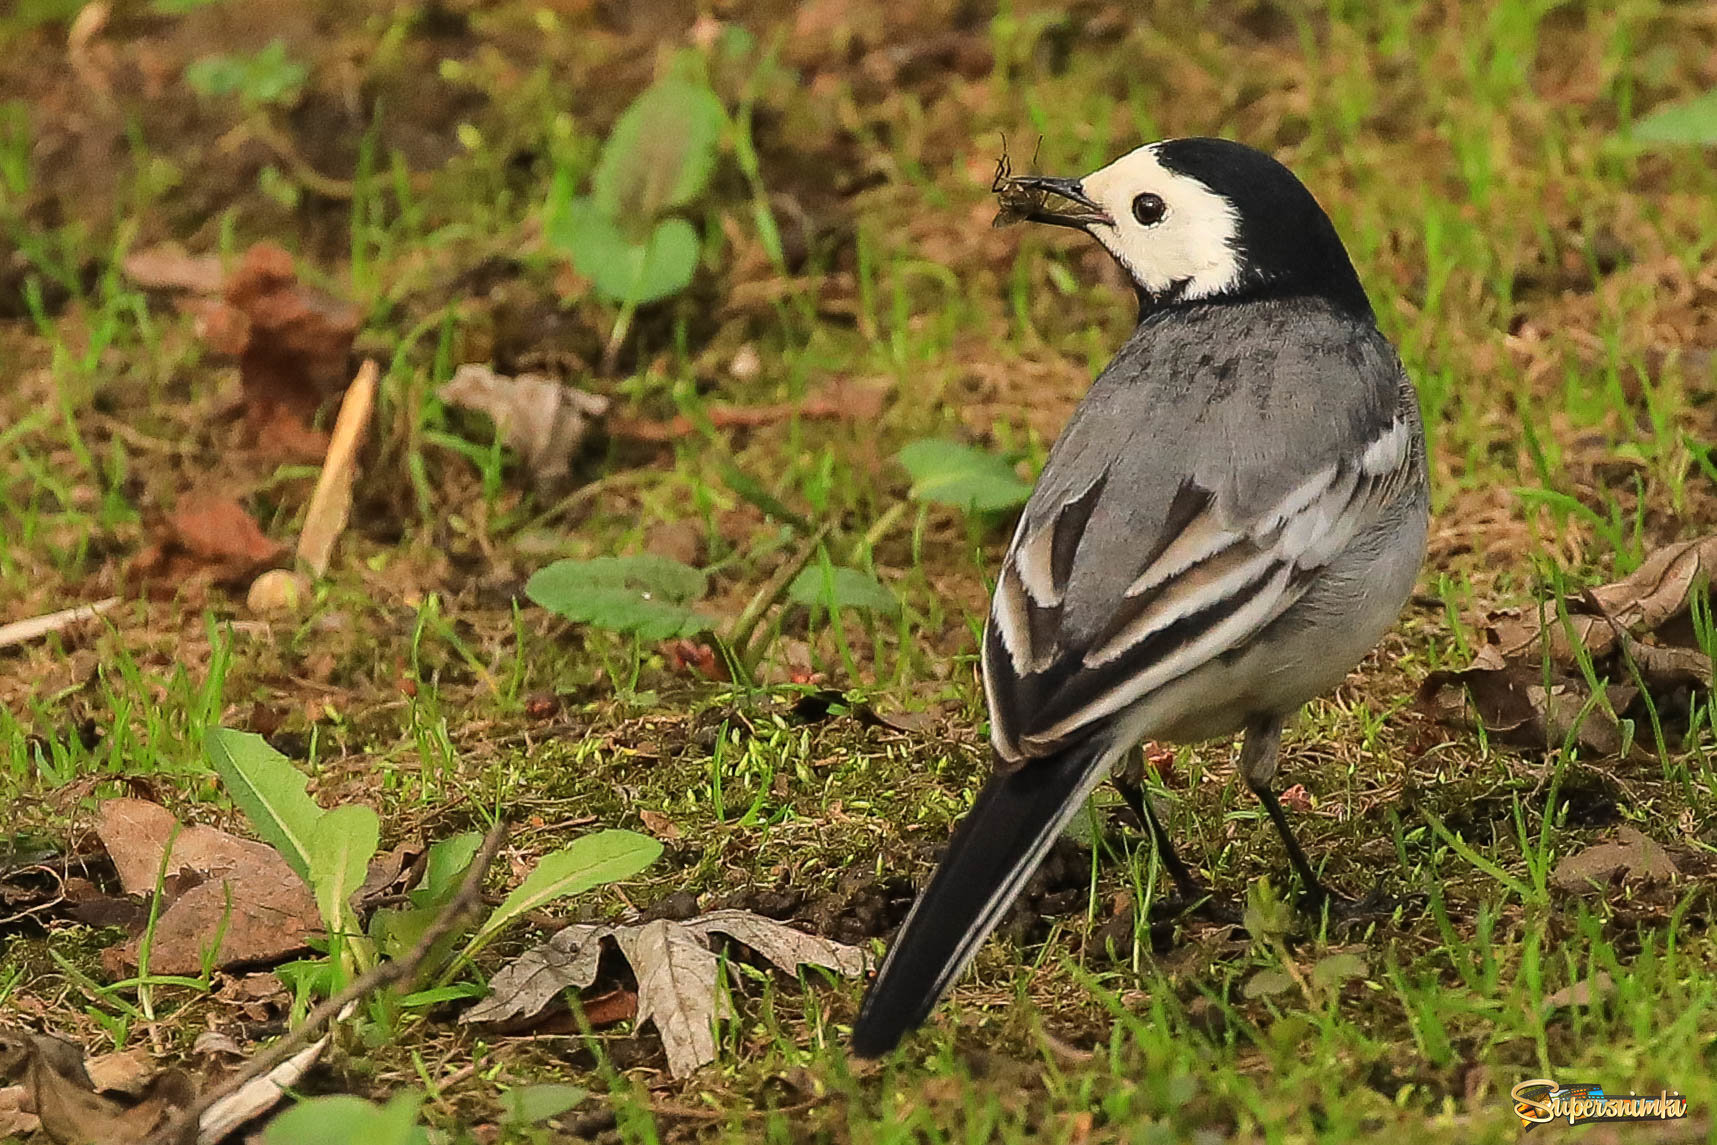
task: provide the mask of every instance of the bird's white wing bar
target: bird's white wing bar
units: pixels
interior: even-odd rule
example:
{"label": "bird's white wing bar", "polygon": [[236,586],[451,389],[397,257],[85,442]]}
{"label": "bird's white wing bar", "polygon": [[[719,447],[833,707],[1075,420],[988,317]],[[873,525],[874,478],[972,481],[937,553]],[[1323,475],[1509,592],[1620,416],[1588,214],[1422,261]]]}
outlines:
{"label": "bird's white wing bar", "polygon": [[1029,757],[1048,753],[1095,722],[1119,712],[1143,696],[1240,643],[1285,610],[1300,594],[1290,591],[1293,569],[1282,565],[1251,596],[1179,648],[1176,653],[1151,665],[1147,670],[1126,677],[1071,714],[1060,719],[1043,730],[1021,736],[1021,745]]}
{"label": "bird's white wing bar", "polygon": [[1323,467],[1246,521],[1233,520],[1220,495],[1188,485],[1177,498],[1195,510],[1174,521],[1175,531],[1112,604],[1112,619],[1105,629],[1070,647],[1059,621],[1068,577],[1065,573],[1104,481],[1100,479],[1035,527],[1017,534],[994,593],[991,623],[1001,647],[985,645],[984,677],[992,715],[992,743],[1005,766],[1046,754],[1173,680],[1243,644],[1299,600],[1317,570],[1335,558],[1405,485],[1411,465],[1411,426],[1399,416],[1346,460]]}

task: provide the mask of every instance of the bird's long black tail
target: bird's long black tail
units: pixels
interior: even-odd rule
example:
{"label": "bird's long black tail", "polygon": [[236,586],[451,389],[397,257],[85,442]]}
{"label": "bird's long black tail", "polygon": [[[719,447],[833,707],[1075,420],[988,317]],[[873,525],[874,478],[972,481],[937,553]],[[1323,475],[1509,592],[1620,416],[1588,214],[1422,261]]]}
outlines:
{"label": "bird's long black tail", "polygon": [[1102,776],[1110,757],[1107,742],[1087,742],[1054,757],[1031,761],[1017,771],[992,777],[954,834],[943,859],[900,930],[863,1003],[851,1037],[851,1050],[861,1057],[877,1057],[894,1047],[905,1033],[919,1025],[1006,913],[1065,825]]}

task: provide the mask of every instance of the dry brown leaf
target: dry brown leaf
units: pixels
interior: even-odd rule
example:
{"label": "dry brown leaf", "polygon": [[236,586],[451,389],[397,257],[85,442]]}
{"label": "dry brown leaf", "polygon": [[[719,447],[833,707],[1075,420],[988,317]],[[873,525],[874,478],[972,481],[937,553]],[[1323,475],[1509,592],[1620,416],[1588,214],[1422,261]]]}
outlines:
{"label": "dry brown leaf", "polygon": [[552,491],[565,485],[578,454],[606,416],[611,405],[608,398],[571,387],[545,375],[527,373],[509,378],[482,364],[464,364],[437,393],[443,402],[489,415],[502,442],[518,452],[538,489]]}
{"label": "dry brown leaf", "polygon": [[636,992],[625,988],[617,988],[609,992],[586,999],[581,999],[579,1004],[585,1019],[592,1028],[601,1028],[621,1022],[633,1020],[638,1015],[638,996]]}
{"label": "dry brown leaf", "polygon": [[[170,836],[173,846],[166,864],[168,901],[157,920],[151,943],[150,969],[165,974],[196,974],[202,971],[204,952],[219,938],[215,966],[272,962],[304,949],[308,938],[321,931],[320,916],[309,890],[273,848],[205,826],[184,828],[174,837],[175,819],[164,808],[140,799],[117,799],[104,802],[98,812],[97,832],[112,859],[128,894],[153,894]],[[106,952],[118,966],[135,966],[142,936]]]}
{"label": "dry brown leaf", "polygon": [[868,960],[863,950],[810,934],[745,910],[717,910],[682,922],[664,919],[623,927],[577,924],[562,929],[544,943],[501,969],[490,981],[490,995],[461,1015],[464,1023],[513,1021],[540,1013],[563,989],[587,987],[595,980],[603,939],[612,939],[632,966],[637,983],[637,1021],[651,1021],[661,1036],[672,1076],[683,1077],[716,1058],[715,1022],[731,1016],[727,999],[717,988],[721,959],[710,946],[710,936],[723,933],[784,970],[812,964],[852,977],[864,972]]}
{"label": "dry brown leaf", "polygon": [[1542,1002],[1542,1010],[1547,1013],[1557,1009],[1575,1006],[1587,1006],[1609,995],[1614,989],[1613,978],[1606,972],[1599,971],[1594,977],[1580,981],[1547,995]]}
{"label": "dry brown leaf", "polygon": [[365,879],[357,891],[354,901],[361,911],[372,905],[375,901],[398,891],[405,890],[421,876],[427,848],[421,836],[413,836],[371,859]]}
{"label": "dry brown leaf", "polygon": [[670,842],[678,840],[681,836],[681,831],[669,817],[656,811],[646,809],[640,811],[640,819],[651,835],[661,840]]}
{"label": "dry brown leaf", "polygon": [[612,934],[638,979],[638,1022],[651,1021],[662,1039],[671,1076],[684,1078],[717,1057],[716,1021],[732,1017],[731,1002],[719,988],[720,960],[710,949],[706,936],[687,926],[661,918],[636,927],[619,928]]}
{"label": "dry brown leaf", "polygon": [[[1676,714],[1686,710],[1688,693],[1711,679],[1712,663],[1699,646],[1690,614],[1695,593],[1703,591],[1717,565],[1717,535],[1656,550],[1628,577],[1563,600],[1561,617],[1552,603],[1539,610],[1512,610],[1491,614],[1472,662],[1465,670],[1432,672],[1420,690],[1421,703],[1443,722],[1460,727],[1475,724],[1501,742],[1524,749],[1551,750],[1571,740],[1590,756],[1644,760],[1650,755],[1639,743],[1629,744],[1619,719],[1629,719],[1646,728],[1652,711],[1673,731]],[[1595,697],[1580,662],[1588,657],[1596,679],[1609,682]]]}
{"label": "dry brown leaf", "polygon": [[121,270],[136,285],[145,289],[186,291],[201,294],[217,294],[224,287],[225,275],[218,257],[211,255],[192,256],[175,244],[165,243],[128,253],[122,261]]}
{"label": "dry brown leaf", "polygon": [[184,497],[157,531],[157,539],[132,561],[131,573],[145,582],[163,583],[176,589],[189,581],[202,580],[222,584],[248,583],[258,572],[281,559],[285,547],[269,539],[239,502],[223,495],[195,494]]}
{"label": "dry brown leaf", "polygon": [[1680,871],[1664,847],[1633,827],[1624,826],[1618,829],[1611,840],[1593,845],[1560,860],[1552,875],[1552,882],[1561,889],[1574,892],[1590,890],[1594,885],[1603,886],[1617,878],[1648,883],[1673,880],[1679,877]]}
{"label": "dry brown leaf", "polygon": [[168,521],[180,545],[191,555],[211,564],[222,563],[261,565],[277,558],[282,547],[264,535],[254,519],[230,496],[190,496],[182,500]]}

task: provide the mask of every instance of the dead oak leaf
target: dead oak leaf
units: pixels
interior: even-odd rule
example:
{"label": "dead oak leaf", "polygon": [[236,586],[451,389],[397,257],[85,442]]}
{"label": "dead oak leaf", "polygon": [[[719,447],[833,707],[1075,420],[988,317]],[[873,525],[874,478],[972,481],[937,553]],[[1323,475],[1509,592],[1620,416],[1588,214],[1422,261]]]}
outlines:
{"label": "dead oak leaf", "polygon": [[563,989],[589,987],[595,980],[603,939],[612,940],[632,967],[637,980],[637,1019],[653,1023],[662,1039],[671,1075],[683,1078],[716,1058],[715,1022],[733,1016],[726,997],[717,990],[721,958],[711,949],[710,936],[720,933],[748,947],[777,967],[819,966],[851,978],[864,972],[868,959],[861,949],[809,934],[746,910],[717,910],[682,922],[660,919],[629,927],[574,923],[499,971],[490,982],[490,995],[460,1017],[463,1023],[508,1021],[541,1013]]}
{"label": "dead oak leaf", "polygon": [[[98,810],[96,831],[113,861],[127,894],[152,894],[160,871],[166,871],[165,904],[153,928],[150,968],[158,973],[194,975],[203,972],[204,952],[219,942],[213,961],[217,967],[273,962],[301,950],[323,928],[315,900],[302,880],[273,848],[204,825],[180,829],[170,811],[145,800],[124,798],[105,801]],[[142,936],[110,951],[117,968],[136,964]]]}
{"label": "dead oak leaf", "polygon": [[1560,860],[1552,874],[1552,882],[1561,889],[1573,892],[1590,890],[1594,885],[1604,886],[1616,878],[1647,883],[1672,881],[1680,876],[1679,869],[1663,846],[1633,827],[1624,826],[1618,829],[1610,840],[1593,845]]}

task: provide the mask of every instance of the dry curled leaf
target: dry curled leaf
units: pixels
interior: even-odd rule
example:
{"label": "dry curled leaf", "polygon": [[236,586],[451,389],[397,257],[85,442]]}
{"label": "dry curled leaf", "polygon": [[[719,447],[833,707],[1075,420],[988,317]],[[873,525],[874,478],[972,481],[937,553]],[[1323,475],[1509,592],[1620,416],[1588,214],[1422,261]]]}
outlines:
{"label": "dry curled leaf", "polygon": [[264,242],[252,246],[226,281],[221,304],[199,308],[204,338],[213,349],[238,356],[247,420],[259,448],[267,455],[318,461],[327,450],[328,438],[311,427],[315,414],[326,399],[342,390],[350,377],[349,360],[360,317],[354,306],[300,283],[291,255],[276,244]]}
{"label": "dry curled leaf", "polygon": [[682,1078],[716,1058],[715,1021],[731,1016],[725,996],[718,989],[720,958],[710,947],[710,935],[723,934],[755,951],[761,957],[784,970],[812,964],[852,977],[864,972],[867,958],[861,949],[809,934],[746,910],[718,910],[680,922],[661,918],[635,926],[571,925],[497,972],[490,984],[491,994],[462,1015],[461,1022],[498,1022],[533,1016],[548,1006],[562,989],[587,987],[595,980],[603,939],[612,940],[632,967],[637,980],[637,1019],[653,1023],[662,1037],[671,1075]]}
{"label": "dry curled leaf", "polygon": [[175,1067],[138,1080],[135,1097],[111,1090],[98,1091],[80,1047],[66,1040],[14,1027],[0,1026],[0,1079],[20,1079],[44,1135],[56,1145],[112,1145],[143,1140],[175,1112],[195,1100],[195,1086],[189,1075]]}
{"label": "dry curled leaf", "polygon": [[545,375],[527,373],[509,377],[481,364],[464,364],[437,393],[442,402],[489,415],[502,442],[518,452],[539,491],[552,491],[565,485],[576,457],[609,412],[610,399],[571,387]]}
{"label": "dry curled leaf", "polygon": [[165,243],[127,253],[120,267],[130,282],[144,289],[186,291],[198,294],[215,294],[221,291],[226,281],[219,257],[211,255],[189,255],[175,244]]}
{"label": "dry curled leaf", "polygon": [[[1650,754],[1632,738],[1622,721],[1648,727],[1652,712],[1671,733],[1688,710],[1689,695],[1711,679],[1712,664],[1699,644],[1692,618],[1694,599],[1705,591],[1717,562],[1717,535],[1660,548],[1626,578],[1532,610],[1513,610],[1491,614],[1471,665],[1461,670],[1432,672],[1420,690],[1420,702],[1440,720],[1454,726],[1477,726],[1495,740],[1523,749],[1549,750],[1571,741],[1590,757],[1646,759]],[[1589,660],[1593,678],[1605,683],[1596,695],[1580,662]]]}

